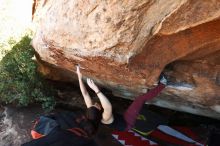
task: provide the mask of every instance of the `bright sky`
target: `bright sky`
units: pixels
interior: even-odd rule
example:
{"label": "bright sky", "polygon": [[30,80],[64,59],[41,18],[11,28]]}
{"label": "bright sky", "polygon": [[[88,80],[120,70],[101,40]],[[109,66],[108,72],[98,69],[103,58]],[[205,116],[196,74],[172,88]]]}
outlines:
{"label": "bright sky", "polygon": [[0,0],[0,43],[9,37],[13,36],[17,37],[19,35],[29,26],[31,22],[32,8],[32,0]]}
{"label": "bright sky", "polygon": [[33,0],[0,0],[0,61],[5,54],[4,52],[10,48],[8,42],[9,38],[13,38],[15,40],[19,40],[21,36],[25,34],[29,29],[27,28],[30,28],[32,16],[32,4]]}

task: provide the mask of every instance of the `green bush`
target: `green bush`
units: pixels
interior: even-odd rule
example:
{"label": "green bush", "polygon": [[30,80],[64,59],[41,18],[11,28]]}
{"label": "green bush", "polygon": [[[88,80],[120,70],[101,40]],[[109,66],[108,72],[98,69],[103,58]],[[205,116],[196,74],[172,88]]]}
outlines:
{"label": "green bush", "polygon": [[34,50],[30,44],[31,38],[26,36],[21,39],[21,41],[14,45],[10,51],[6,54],[0,63],[0,101],[7,104],[12,103],[23,106],[26,106],[31,103],[38,102],[42,103],[42,107],[45,109],[50,110],[55,106],[55,101],[53,95],[53,91],[52,87],[48,86],[47,84],[40,75],[37,71],[37,64],[31,59],[34,55]]}

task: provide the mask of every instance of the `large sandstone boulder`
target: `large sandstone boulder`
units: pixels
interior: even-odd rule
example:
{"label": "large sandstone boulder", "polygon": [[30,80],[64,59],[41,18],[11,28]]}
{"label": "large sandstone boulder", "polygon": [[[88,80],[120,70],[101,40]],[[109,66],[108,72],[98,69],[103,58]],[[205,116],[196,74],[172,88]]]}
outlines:
{"label": "large sandstone boulder", "polygon": [[220,119],[220,10],[220,0],[109,0],[39,0],[35,0],[36,10],[34,17],[34,21],[36,25],[36,33],[33,41],[33,45],[36,51],[38,60],[40,65],[39,69],[48,77],[56,80],[69,81],[76,79],[74,65],[81,64],[83,75],[94,79],[101,85],[111,90],[116,95],[127,98],[132,99],[136,96],[146,92],[150,88],[158,81],[158,77],[163,70],[167,74],[172,85],[168,86],[159,97],[152,101],[156,105],[212,117]]}

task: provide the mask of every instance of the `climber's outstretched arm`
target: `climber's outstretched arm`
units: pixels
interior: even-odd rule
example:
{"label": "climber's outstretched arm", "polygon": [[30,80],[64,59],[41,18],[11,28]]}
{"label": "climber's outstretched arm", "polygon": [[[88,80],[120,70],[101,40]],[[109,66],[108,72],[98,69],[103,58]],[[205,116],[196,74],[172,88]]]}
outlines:
{"label": "climber's outstretched arm", "polygon": [[87,107],[88,108],[92,106],[92,104],[93,104],[90,96],[82,80],[82,74],[81,74],[79,65],[77,65],[76,70],[77,68],[77,72],[79,83],[80,89],[84,99],[85,103]]}
{"label": "climber's outstretched arm", "polygon": [[94,80],[88,79],[87,78],[87,83],[91,89],[93,89],[97,95],[99,99],[104,110],[103,114],[102,115],[102,123],[107,124],[111,124],[113,121],[114,120],[112,112],[112,106],[110,102],[106,96],[100,91],[98,87],[93,81]]}

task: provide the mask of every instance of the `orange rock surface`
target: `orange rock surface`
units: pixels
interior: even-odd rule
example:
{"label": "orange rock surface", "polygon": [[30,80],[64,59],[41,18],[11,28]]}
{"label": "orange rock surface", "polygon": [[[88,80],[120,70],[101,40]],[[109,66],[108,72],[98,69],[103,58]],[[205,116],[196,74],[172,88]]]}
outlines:
{"label": "orange rock surface", "polygon": [[37,27],[36,34],[32,42],[37,54],[39,63],[39,70],[45,74],[48,78],[65,81],[72,81],[76,80],[74,65],[79,64],[83,67],[82,71],[85,76],[92,78],[102,86],[109,89],[116,95],[123,97],[132,99],[136,96],[146,92],[158,82],[158,77],[162,71],[167,74],[170,84],[159,97],[152,101],[153,104],[173,109],[212,117],[220,119],[220,11],[220,0],[205,0],[201,1],[191,0],[160,0],[156,1],[144,0],[140,1],[134,0],[110,1],[92,1],[66,0],[42,1],[38,3],[34,17],[34,21]]}

